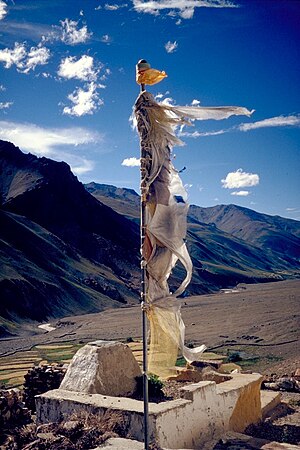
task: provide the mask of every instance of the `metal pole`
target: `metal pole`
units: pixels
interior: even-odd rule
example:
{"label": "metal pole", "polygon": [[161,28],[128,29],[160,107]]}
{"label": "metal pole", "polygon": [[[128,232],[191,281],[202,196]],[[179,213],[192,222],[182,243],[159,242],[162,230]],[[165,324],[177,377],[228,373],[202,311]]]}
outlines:
{"label": "metal pole", "polygon": [[[149,450],[149,410],[148,379],[147,368],[148,364],[147,359],[147,318],[145,306],[147,302],[146,295],[146,262],[143,251],[146,228],[146,219],[145,215],[146,209],[146,194],[145,177],[146,173],[145,160],[145,150],[143,145],[141,145],[140,163],[141,177],[140,192],[141,196],[140,219],[141,222],[140,227],[141,259],[141,290],[142,312],[142,323],[143,345],[143,391],[144,413],[144,449]],[[141,83],[141,92],[145,91],[145,85]]]}

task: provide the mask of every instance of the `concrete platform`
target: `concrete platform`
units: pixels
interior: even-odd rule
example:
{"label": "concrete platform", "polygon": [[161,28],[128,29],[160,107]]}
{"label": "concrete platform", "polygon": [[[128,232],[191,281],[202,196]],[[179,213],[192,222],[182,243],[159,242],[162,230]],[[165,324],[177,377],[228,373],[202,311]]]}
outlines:
{"label": "concrete platform", "polygon": [[[151,439],[156,439],[160,446],[167,449],[189,449],[203,448],[208,443],[223,435],[228,431],[243,432],[248,425],[259,422],[262,417],[260,389],[262,378],[261,374],[242,374],[238,373],[233,375],[231,380],[218,384],[211,381],[204,381],[186,386],[182,388],[183,398],[166,402],[149,404],[149,433]],[[129,421],[129,433],[135,440],[142,441],[144,437],[143,424],[143,402],[129,398],[119,397],[112,397],[99,394],[87,394],[57,389],[36,397],[37,417],[37,423],[56,422],[66,418],[77,411],[84,411],[101,414],[108,409],[122,412]]]}

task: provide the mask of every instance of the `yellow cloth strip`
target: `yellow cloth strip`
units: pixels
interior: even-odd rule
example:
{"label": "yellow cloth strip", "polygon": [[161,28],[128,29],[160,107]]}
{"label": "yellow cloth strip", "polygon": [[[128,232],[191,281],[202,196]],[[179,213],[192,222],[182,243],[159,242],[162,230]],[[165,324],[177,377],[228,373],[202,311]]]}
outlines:
{"label": "yellow cloth strip", "polygon": [[139,70],[137,71],[136,76],[136,81],[138,84],[153,85],[163,80],[168,75],[164,72],[166,71],[161,71],[154,69],[149,68],[151,69]]}

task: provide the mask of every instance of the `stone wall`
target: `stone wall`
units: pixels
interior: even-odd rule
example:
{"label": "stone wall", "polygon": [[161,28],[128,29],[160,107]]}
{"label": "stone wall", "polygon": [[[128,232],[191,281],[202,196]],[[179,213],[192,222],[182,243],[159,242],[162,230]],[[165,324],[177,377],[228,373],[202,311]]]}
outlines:
{"label": "stone wall", "polygon": [[25,376],[23,400],[26,406],[33,412],[35,412],[35,396],[46,392],[50,390],[57,389],[60,385],[65,375],[67,368],[65,365],[58,364],[54,365],[44,365],[39,367],[35,367],[29,370]]}
{"label": "stone wall", "polygon": [[11,389],[9,390],[0,390],[0,428],[7,428],[15,425],[19,425],[27,423],[30,421],[30,413],[22,401],[22,394],[20,390],[16,389]]}

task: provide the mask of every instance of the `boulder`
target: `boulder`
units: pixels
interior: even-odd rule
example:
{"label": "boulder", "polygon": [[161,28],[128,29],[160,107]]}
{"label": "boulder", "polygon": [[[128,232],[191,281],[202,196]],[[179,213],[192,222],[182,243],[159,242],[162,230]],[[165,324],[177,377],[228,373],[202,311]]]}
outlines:
{"label": "boulder", "polygon": [[75,354],[71,362],[64,378],[60,386],[60,389],[90,394],[101,394],[111,396],[129,396],[134,392],[136,385],[136,377],[141,375],[141,371],[137,362],[130,348],[126,345],[122,343],[113,341],[95,341],[84,346]]}

